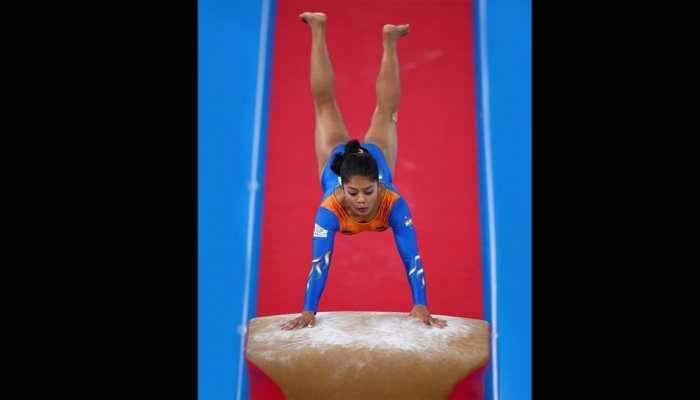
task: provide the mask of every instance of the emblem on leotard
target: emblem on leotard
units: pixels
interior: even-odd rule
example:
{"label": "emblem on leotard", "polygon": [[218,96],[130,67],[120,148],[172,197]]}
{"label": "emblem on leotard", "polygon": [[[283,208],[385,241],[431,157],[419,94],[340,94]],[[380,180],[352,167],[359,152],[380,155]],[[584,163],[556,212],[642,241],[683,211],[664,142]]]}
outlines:
{"label": "emblem on leotard", "polygon": [[[418,261],[420,260],[420,256],[418,255],[417,254],[414,258],[412,268],[409,272],[409,276],[413,274],[418,269],[419,265]],[[422,273],[422,268],[421,268],[419,273]]]}
{"label": "emblem on leotard", "polygon": [[329,267],[331,251],[327,251],[324,255],[316,258],[312,260],[312,264],[310,272],[308,278],[306,288],[308,290],[311,282],[311,278],[314,272],[318,273],[317,279],[321,278],[323,270],[325,270]]}
{"label": "emblem on leotard", "polygon": [[312,267],[311,274],[315,270],[318,274],[319,279],[322,275],[322,269],[324,270],[328,268],[330,260],[330,256],[331,252],[329,251],[324,254],[324,255],[319,257],[312,260]]}
{"label": "emblem on leotard", "polygon": [[420,256],[416,255],[413,260],[412,267],[408,274],[409,278],[414,273],[416,273],[416,280],[420,274],[421,276],[422,274],[421,279],[422,287],[425,288],[425,282],[424,271],[421,265],[420,260]]}
{"label": "emblem on leotard", "polygon": [[328,233],[328,231],[324,228],[317,224],[315,224],[314,229],[313,237],[326,238]]}

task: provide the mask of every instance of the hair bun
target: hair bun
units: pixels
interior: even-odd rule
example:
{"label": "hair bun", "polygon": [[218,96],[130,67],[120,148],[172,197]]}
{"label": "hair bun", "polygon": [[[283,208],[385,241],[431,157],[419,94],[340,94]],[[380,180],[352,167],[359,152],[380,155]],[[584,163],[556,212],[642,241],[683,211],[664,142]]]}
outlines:
{"label": "hair bun", "polygon": [[345,154],[350,154],[362,152],[363,150],[361,152],[361,147],[359,142],[356,138],[346,143],[345,152]]}
{"label": "hair bun", "polygon": [[[374,167],[369,169],[374,171],[377,170],[376,162],[366,148],[362,147],[357,139],[353,139],[345,144],[345,148],[343,153],[337,153],[332,162],[330,168],[336,175],[341,176],[341,169],[345,161],[349,159],[354,163],[356,159],[363,159],[367,158],[371,160],[366,162],[374,163]],[[360,154],[364,157],[349,157],[354,154]],[[373,171],[370,176],[376,175]]]}

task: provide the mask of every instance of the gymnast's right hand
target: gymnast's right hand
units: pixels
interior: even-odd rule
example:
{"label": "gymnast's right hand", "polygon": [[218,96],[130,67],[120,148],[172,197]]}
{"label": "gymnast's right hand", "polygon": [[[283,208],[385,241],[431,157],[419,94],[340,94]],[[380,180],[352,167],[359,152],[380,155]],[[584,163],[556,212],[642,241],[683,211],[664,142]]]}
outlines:
{"label": "gymnast's right hand", "polygon": [[281,325],[281,330],[290,330],[307,327],[313,327],[315,324],[315,317],[313,312],[309,311],[303,311],[300,316],[285,323]]}

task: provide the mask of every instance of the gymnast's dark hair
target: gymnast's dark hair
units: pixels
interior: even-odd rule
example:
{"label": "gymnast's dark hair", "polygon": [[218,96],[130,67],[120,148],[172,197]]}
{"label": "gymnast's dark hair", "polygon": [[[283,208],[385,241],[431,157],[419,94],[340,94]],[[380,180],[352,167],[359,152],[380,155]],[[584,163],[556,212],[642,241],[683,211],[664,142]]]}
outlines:
{"label": "gymnast's dark hair", "polygon": [[345,183],[349,181],[351,177],[357,175],[366,177],[371,181],[378,181],[378,166],[376,161],[366,148],[362,147],[356,138],[346,143],[344,153],[337,153],[330,167],[332,171],[341,177],[342,182]]}

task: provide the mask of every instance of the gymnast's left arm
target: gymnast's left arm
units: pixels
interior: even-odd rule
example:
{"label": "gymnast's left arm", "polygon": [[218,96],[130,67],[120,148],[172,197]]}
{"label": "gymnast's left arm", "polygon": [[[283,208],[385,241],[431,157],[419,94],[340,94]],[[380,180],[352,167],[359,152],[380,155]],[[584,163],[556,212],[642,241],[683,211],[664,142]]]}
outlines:
{"label": "gymnast's left arm", "polygon": [[417,237],[410,210],[406,201],[403,197],[400,197],[393,206],[389,218],[389,222],[392,228],[396,245],[404,265],[411,290],[413,302],[413,307],[409,315],[419,319],[427,325],[434,325],[442,328],[447,325],[446,321],[434,318],[430,314],[427,307],[427,300],[425,292],[426,283],[425,279],[425,275],[418,250]]}

